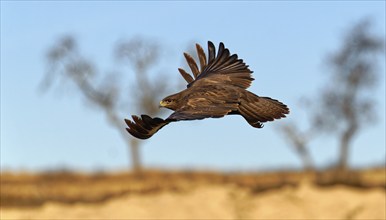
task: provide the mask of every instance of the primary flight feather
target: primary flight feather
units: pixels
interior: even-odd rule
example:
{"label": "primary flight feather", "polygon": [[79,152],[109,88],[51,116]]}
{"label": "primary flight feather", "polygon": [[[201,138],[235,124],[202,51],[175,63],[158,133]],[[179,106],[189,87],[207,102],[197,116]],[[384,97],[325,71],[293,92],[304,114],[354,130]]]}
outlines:
{"label": "primary flight feather", "polygon": [[254,79],[251,76],[252,72],[245,63],[234,54],[232,55],[222,42],[221,42],[216,56],[216,48],[213,43],[208,41],[208,59],[201,45],[196,44],[197,51],[200,65],[198,66],[194,59],[188,53],[183,53],[194,76],[182,69],[178,69],[183,78],[187,81],[187,88],[180,92],[166,97],[160,102],[160,106],[170,109],[174,111],[168,118],[164,119],[142,115],[140,117],[133,115],[131,120],[125,119],[127,126],[126,130],[135,137],[141,139],[148,139],[160,129],[169,123],[184,120],[194,120],[208,118],[219,118],[231,114],[237,114],[243,116],[250,125],[256,128],[262,128],[264,122],[271,121],[285,117],[289,112],[289,108],[284,104],[274,99],[267,97],[260,97],[246,90],[251,84]]}

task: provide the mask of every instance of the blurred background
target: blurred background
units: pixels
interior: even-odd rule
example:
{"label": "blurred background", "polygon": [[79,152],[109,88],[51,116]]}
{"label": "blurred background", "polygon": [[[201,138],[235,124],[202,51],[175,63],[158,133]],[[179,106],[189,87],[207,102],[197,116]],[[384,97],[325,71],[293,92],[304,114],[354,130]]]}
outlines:
{"label": "blurred background", "polygon": [[[31,218],[39,216],[35,208],[52,202],[75,203],[104,203],[113,198],[136,194],[167,190],[180,193],[192,188],[187,182],[202,182],[238,188],[205,191],[204,195],[211,195],[219,199],[225,193],[234,218],[261,216],[281,218],[278,212],[254,212],[257,201],[245,205],[252,195],[266,189],[285,186],[298,186],[306,178],[320,186],[343,184],[374,190],[382,189],[375,199],[369,197],[369,202],[382,210],[376,217],[385,218],[384,201],[386,152],[385,139],[385,1],[295,2],[216,2],[167,2],[47,1],[1,1],[1,203],[2,213],[9,218]],[[242,117],[230,116],[224,118],[182,122],[170,124],[146,141],[135,139],[126,132],[123,119],[133,114],[146,114],[165,118],[172,112],[158,108],[159,101],[166,96],[184,89],[186,84],[176,68],[189,69],[183,57],[183,51],[196,57],[195,43],[200,43],[206,52],[208,39],[217,46],[221,42],[249,65],[255,79],[249,90],[256,94],[277,99],[288,105],[291,111],[287,118],[265,124],[264,129],[255,129],[248,125]],[[355,203],[338,216],[350,219],[366,216],[367,206]],[[290,189],[300,198],[308,192],[320,188],[302,188]],[[213,212],[203,212],[203,217],[228,218]],[[138,203],[136,217],[158,212],[143,211]],[[299,217],[311,218],[318,216],[318,211],[311,211]],[[66,213],[62,209],[54,206],[47,213]],[[35,211],[19,213],[19,207],[33,207]],[[72,196],[63,192],[70,190],[68,182],[73,183]],[[170,212],[162,216],[187,218],[184,214],[172,216]],[[291,202],[283,201],[283,207]]]}

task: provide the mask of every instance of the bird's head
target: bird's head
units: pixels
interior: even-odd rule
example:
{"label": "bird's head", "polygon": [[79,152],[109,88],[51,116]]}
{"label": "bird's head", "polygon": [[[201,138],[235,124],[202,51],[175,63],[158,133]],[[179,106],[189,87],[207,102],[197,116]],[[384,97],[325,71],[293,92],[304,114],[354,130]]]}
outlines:
{"label": "bird's head", "polygon": [[166,97],[160,101],[160,107],[164,107],[172,110],[176,110],[178,107],[178,100],[179,94],[173,94],[175,95],[171,95]]}

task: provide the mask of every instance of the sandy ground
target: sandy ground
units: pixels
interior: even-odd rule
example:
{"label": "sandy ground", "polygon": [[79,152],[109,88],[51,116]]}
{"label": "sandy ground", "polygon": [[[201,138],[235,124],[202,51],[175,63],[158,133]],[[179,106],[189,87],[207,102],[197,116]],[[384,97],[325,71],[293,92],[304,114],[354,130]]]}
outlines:
{"label": "sandy ground", "polygon": [[298,187],[289,187],[257,193],[249,193],[241,188],[228,185],[204,184],[186,192],[177,192],[165,191],[152,194],[136,195],[125,195],[107,201],[103,203],[90,204],[80,203],[71,205],[58,203],[47,203],[38,208],[1,208],[1,219],[367,219],[386,219],[386,198],[385,191],[379,188],[367,189],[360,189],[338,186],[319,188],[304,182]]}

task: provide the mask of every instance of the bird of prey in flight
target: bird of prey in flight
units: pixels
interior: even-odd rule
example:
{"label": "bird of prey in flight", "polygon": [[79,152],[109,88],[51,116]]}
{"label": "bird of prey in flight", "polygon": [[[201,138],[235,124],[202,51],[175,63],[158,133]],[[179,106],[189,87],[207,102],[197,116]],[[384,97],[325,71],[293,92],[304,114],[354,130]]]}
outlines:
{"label": "bird of prey in flight", "polygon": [[147,115],[141,115],[140,117],[133,115],[131,120],[125,119],[127,126],[126,130],[135,137],[141,139],[148,139],[164,126],[170,123],[185,120],[194,120],[208,118],[219,118],[233,114],[241,115],[253,127],[258,128],[262,128],[264,122],[271,121],[285,117],[289,112],[289,108],[284,104],[274,99],[267,97],[260,97],[247,90],[254,79],[251,76],[252,72],[244,62],[235,54],[231,54],[221,41],[216,56],[216,50],[214,44],[208,41],[208,58],[202,48],[198,43],[196,46],[200,67],[189,54],[183,53],[193,74],[193,76],[182,69],[178,69],[183,78],[187,81],[187,88],[175,94],[167,96],[160,102],[160,106],[170,109],[174,111],[168,118],[162,119],[157,117],[153,118]]}

